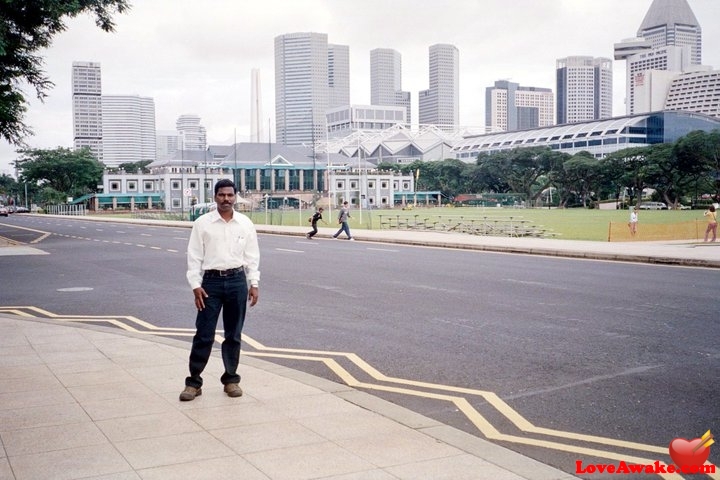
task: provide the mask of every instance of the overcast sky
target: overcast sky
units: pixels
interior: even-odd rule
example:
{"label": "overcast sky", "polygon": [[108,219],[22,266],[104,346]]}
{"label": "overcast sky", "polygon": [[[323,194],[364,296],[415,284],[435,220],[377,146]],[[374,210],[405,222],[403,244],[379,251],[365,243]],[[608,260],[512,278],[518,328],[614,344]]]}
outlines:
{"label": "overcast sky", "polygon": [[[412,93],[413,121],[417,120],[417,91],[428,88],[428,46],[437,43],[451,43],[460,50],[460,124],[470,126],[484,125],[484,91],[496,81],[505,78],[524,86],[555,88],[555,63],[558,58],[579,55],[613,58],[613,44],[635,35],[653,0],[425,0],[203,0],[130,0],[133,5],[128,13],[116,17],[116,33],[105,33],[96,27],[92,17],[85,15],[68,21],[68,30],[55,38],[52,47],[43,52],[46,72],[55,84],[44,104],[33,98],[26,120],[37,134],[27,140],[32,148],[72,147],[71,69],[73,61],[101,62],[103,94],[135,94],[155,98],[156,130],[174,130],[177,116],[188,113],[199,115],[208,133],[208,144],[231,144],[236,133],[238,142],[250,140],[250,70],[260,68],[264,130],[270,120],[274,137],[274,38],[280,34],[309,31],[327,33],[329,42],[349,46],[351,103],[370,104],[369,51],[375,48],[393,48],[402,54],[402,89]],[[720,69],[720,11],[717,0],[688,0],[703,30],[703,63]],[[624,115],[625,62],[614,61],[614,116]],[[10,164],[17,156],[15,149],[0,139],[0,173],[12,173]]]}

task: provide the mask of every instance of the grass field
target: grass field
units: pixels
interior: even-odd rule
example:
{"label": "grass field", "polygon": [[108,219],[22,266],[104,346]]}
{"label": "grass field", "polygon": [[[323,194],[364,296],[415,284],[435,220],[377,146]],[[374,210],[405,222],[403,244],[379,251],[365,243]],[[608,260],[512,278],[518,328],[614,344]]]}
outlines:
{"label": "grass field", "polygon": [[[627,223],[630,213],[626,210],[568,209],[522,209],[479,207],[418,208],[410,210],[395,209],[379,210],[351,210],[350,228],[381,229],[381,219],[394,218],[407,219],[411,221],[428,219],[426,222],[459,220],[468,221],[472,219],[478,220],[509,219],[522,220],[554,233],[558,239],[608,241],[608,230],[610,222]],[[703,220],[703,210],[682,210],[646,211],[639,211],[639,225],[669,225],[696,220]],[[255,223],[294,226],[308,226],[307,220],[313,211],[307,210],[276,210],[267,212],[253,212],[249,214]],[[332,209],[332,219],[326,209],[325,218],[330,227],[336,227],[336,209]]]}

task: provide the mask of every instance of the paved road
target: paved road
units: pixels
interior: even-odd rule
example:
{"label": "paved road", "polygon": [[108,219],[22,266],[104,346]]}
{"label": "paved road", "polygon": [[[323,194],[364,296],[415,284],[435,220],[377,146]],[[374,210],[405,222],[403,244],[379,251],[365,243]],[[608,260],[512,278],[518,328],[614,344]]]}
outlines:
{"label": "paved road", "polygon": [[[437,396],[459,396],[496,428],[510,435],[499,443],[571,472],[580,454],[541,446],[548,441],[628,455],[638,453],[618,444],[621,440],[664,448],[676,436],[693,437],[718,424],[718,409],[710,399],[717,395],[720,352],[714,343],[719,327],[707,315],[717,309],[717,270],[513,255],[364,243],[263,236],[262,302],[252,314],[246,332],[255,343],[245,351],[267,355],[266,347],[288,348],[316,360],[280,359],[278,352],[269,352],[271,360],[338,381],[344,369],[368,384],[368,391],[475,434],[483,435],[475,417],[459,410],[458,403]],[[183,255],[188,229],[155,228],[26,217],[14,225],[55,233],[36,244],[51,256],[3,257],[3,266],[16,287],[3,293],[1,304],[38,306],[63,315],[132,315],[162,327],[188,327],[189,295],[184,281]],[[534,426],[555,430],[525,433],[510,421],[516,414]],[[401,381],[373,378],[373,370],[347,356],[328,352],[352,352],[377,371]],[[570,438],[572,434],[603,436],[611,441],[596,443]],[[344,368],[336,370],[317,360],[330,357]],[[649,458],[664,458],[659,452],[642,452]],[[604,460],[583,454],[587,462]]]}

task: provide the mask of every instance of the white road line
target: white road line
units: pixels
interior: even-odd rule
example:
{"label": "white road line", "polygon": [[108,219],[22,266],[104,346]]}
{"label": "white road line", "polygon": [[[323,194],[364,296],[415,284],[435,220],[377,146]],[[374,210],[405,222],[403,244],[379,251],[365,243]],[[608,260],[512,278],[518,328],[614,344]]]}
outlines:
{"label": "white road line", "polygon": [[297,250],[287,249],[277,248],[274,250],[281,251],[295,253],[304,253],[304,251],[302,250]]}
{"label": "white road line", "polygon": [[367,250],[377,251],[392,252],[397,252],[400,250],[395,249],[391,249],[375,248],[367,248]]}

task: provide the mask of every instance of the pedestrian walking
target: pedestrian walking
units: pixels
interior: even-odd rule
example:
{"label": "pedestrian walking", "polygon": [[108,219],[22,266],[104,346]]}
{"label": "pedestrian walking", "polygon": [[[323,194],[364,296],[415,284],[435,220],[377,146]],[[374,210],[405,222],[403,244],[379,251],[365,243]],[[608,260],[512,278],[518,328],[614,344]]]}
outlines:
{"label": "pedestrian walking", "polygon": [[716,209],[714,205],[710,205],[708,209],[703,214],[707,217],[708,223],[705,234],[704,241],[708,243],[708,238],[710,233],[712,232],[712,242],[716,242],[717,232],[717,225],[718,227]]}
{"label": "pedestrian walking", "polygon": [[327,226],[327,224],[323,219],[322,214],[324,210],[321,206],[310,218],[309,220],[311,223],[312,230],[306,234],[306,239],[312,239],[318,232],[317,224],[319,220],[324,222]]}
{"label": "pedestrian walking", "polygon": [[240,397],[243,392],[239,385],[240,377],[237,371],[241,345],[241,335],[246,314],[247,305],[254,306],[259,298],[259,250],[256,229],[248,217],[234,210],[237,191],[235,184],[231,180],[223,179],[215,183],[214,192],[217,209],[200,216],[193,224],[187,251],[187,279],[193,292],[196,310],[196,332],[193,338],[189,361],[189,375],[185,380],[185,388],[179,396],[180,401],[190,401],[202,394],[203,379],[201,375],[207,364],[214,344],[218,319],[222,309],[224,337],[221,348],[224,371],[220,379],[226,394],[231,397]]}
{"label": "pedestrian walking", "polygon": [[343,201],[343,206],[340,210],[338,216],[338,223],[341,225],[339,230],[332,237],[337,238],[344,231],[349,240],[354,240],[350,232],[348,222],[348,218],[351,218],[349,211],[349,205],[347,201]]}
{"label": "pedestrian walking", "polygon": [[630,220],[628,224],[630,230],[631,236],[635,236],[637,232],[638,215],[638,211],[637,207],[632,207],[630,214]]}

